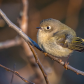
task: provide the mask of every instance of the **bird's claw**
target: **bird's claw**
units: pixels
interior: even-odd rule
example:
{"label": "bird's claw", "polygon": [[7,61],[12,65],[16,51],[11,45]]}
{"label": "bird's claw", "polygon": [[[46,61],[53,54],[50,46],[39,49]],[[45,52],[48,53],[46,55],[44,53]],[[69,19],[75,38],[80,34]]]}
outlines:
{"label": "bird's claw", "polygon": [[49,54],[45,53],[43,54],[46,56]]}
{"label": "bird's claw", "polygon": [[69,65],[69,61],[67,64],[67,61],[64,65],[64,67],[67,71],[67,68],[68,70],[67,65]]}

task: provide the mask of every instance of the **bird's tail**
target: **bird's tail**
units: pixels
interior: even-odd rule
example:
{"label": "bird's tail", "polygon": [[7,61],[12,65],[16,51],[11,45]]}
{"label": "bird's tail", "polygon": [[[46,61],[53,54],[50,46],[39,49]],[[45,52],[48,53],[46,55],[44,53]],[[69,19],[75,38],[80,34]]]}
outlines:
{"label": "bird's tail", "polygon": [[70,43],[68,47],[69,47],[69,49],[75,50],[80,52],[84,52],[84,39],[83,39],[79,37],[74,37],[74,38],[71,43]]}

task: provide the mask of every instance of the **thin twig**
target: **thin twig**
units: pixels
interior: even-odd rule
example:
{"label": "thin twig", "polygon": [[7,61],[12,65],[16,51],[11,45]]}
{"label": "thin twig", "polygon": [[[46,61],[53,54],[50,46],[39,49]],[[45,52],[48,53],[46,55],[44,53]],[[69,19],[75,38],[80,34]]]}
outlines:
{"label": "thin twig", "polygon": [[14,71],[0,64],[0,67],[4,68],[6,70],[13,73],[19,77],[25,82],[31,84],[35,84],[33,83],[29,81],[28,81],[21,76],[20,75],[17,71]]}
{"label": "thin twig", "polygon": [[46,84],[49,84],[49,82],[45,71],[44,68],[41,63],[37,56],[37,54],[34,49],[33,46],[32,47],[28,41],[28,44],[35,58],[36,62],[41,70],[41,72],[42,72],[46,82]]}
{"label": "thin twig", "polygon": [[[12,73],[12,76],[10,84],[12,84],[13,83],[14,73]],[[14,71],[15,71],[15,67],[16,67],[14,63],[13,70]]]}
{"label": "thin twig", "polygon": [[[19,32],[19,34],[25,41],[30,43],[30,44],[35,46],[36,48],[43,52],[45,51],[42,51],[42,49],[38,46],[39,45],[30,38],[23,32],[22,31],[22,30],[9,20],[2,10],[0,8],[0,14],[3,18],[8,24],[11,28],[13,28],[18,34]],[[66,68],[73,71],[74,72],[81,75],[84,75],[84,72],[77,69],[69,65],[68,64]],[[55,61],[59,63],[63,66],[65,67],[65,63],[60,59],[56,58],[56,57],[49,54],[48,53],[48,57],[49,57]]]}

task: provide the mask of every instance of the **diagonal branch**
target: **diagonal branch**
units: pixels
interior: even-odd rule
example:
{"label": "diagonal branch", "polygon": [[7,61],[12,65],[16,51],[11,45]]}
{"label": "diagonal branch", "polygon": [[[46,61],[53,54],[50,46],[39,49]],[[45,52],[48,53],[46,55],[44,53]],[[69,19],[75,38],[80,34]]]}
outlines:
{"label": "diagonal branch", "polygon": [[49,84],[49,82],[45,71],[44,68],[41,63],[37,56],[37,54],[34,49],[33,46],[30,45],[28,41],[28,44],[35,58],[36,62],[41,70],[45,79],[46,83],[47,84]]}
{"label": "diagonal branch", "polygon": [[8,71],[13,73],[19,77],[25,82],[31,84],[35,84],[31,82],[26,80],[21,76],[19,74],[17,71],[14,71],[0,64],[0,68],[1,67]]}
{"label": "diagonal branch", "polygon": [[[11,28],[13,28],[18,34],[19,32],[19,34],[25,41],[30,43],[30,44],[35,46],[36,48],[43,52],[45,51],[42,51],[42,50],[38,45],[37,43],[36,43],[23,32],[22,31],[22,30],[9,20],[2,10],[0,8],[0,14],[3,18],[8,24]],[[56,57],[49,54],[48,53],[48,57],[49,57],[55,61],[59,63],[67,69],[71,70],[76,73],[82,75],[84,75],[84,72],[77,69],[67,64],[67,66],[65,66],[66,64],[60,59],[56,58]]]}
{"label": "diagonal branch", "polygon": [[42,50],[38,45],[37,43],[36,43],[30,38],[18,27],[8,19],[8,18],[0,8],[0,14],[7,23],[9,26],[10,27],[14,29],[23,39],[24,37],[24,40],[28,42],[32,45],[33,45],[37,48],[42,51]]}

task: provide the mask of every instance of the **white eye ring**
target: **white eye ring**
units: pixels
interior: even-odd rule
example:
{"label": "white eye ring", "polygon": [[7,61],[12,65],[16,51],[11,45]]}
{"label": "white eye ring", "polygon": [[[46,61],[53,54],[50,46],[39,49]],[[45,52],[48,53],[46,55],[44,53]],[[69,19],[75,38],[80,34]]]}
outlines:
{"label": "white eye ring", "polygon": [[47,30],[51,29],[51,26],[47,26],[46,28]]}

